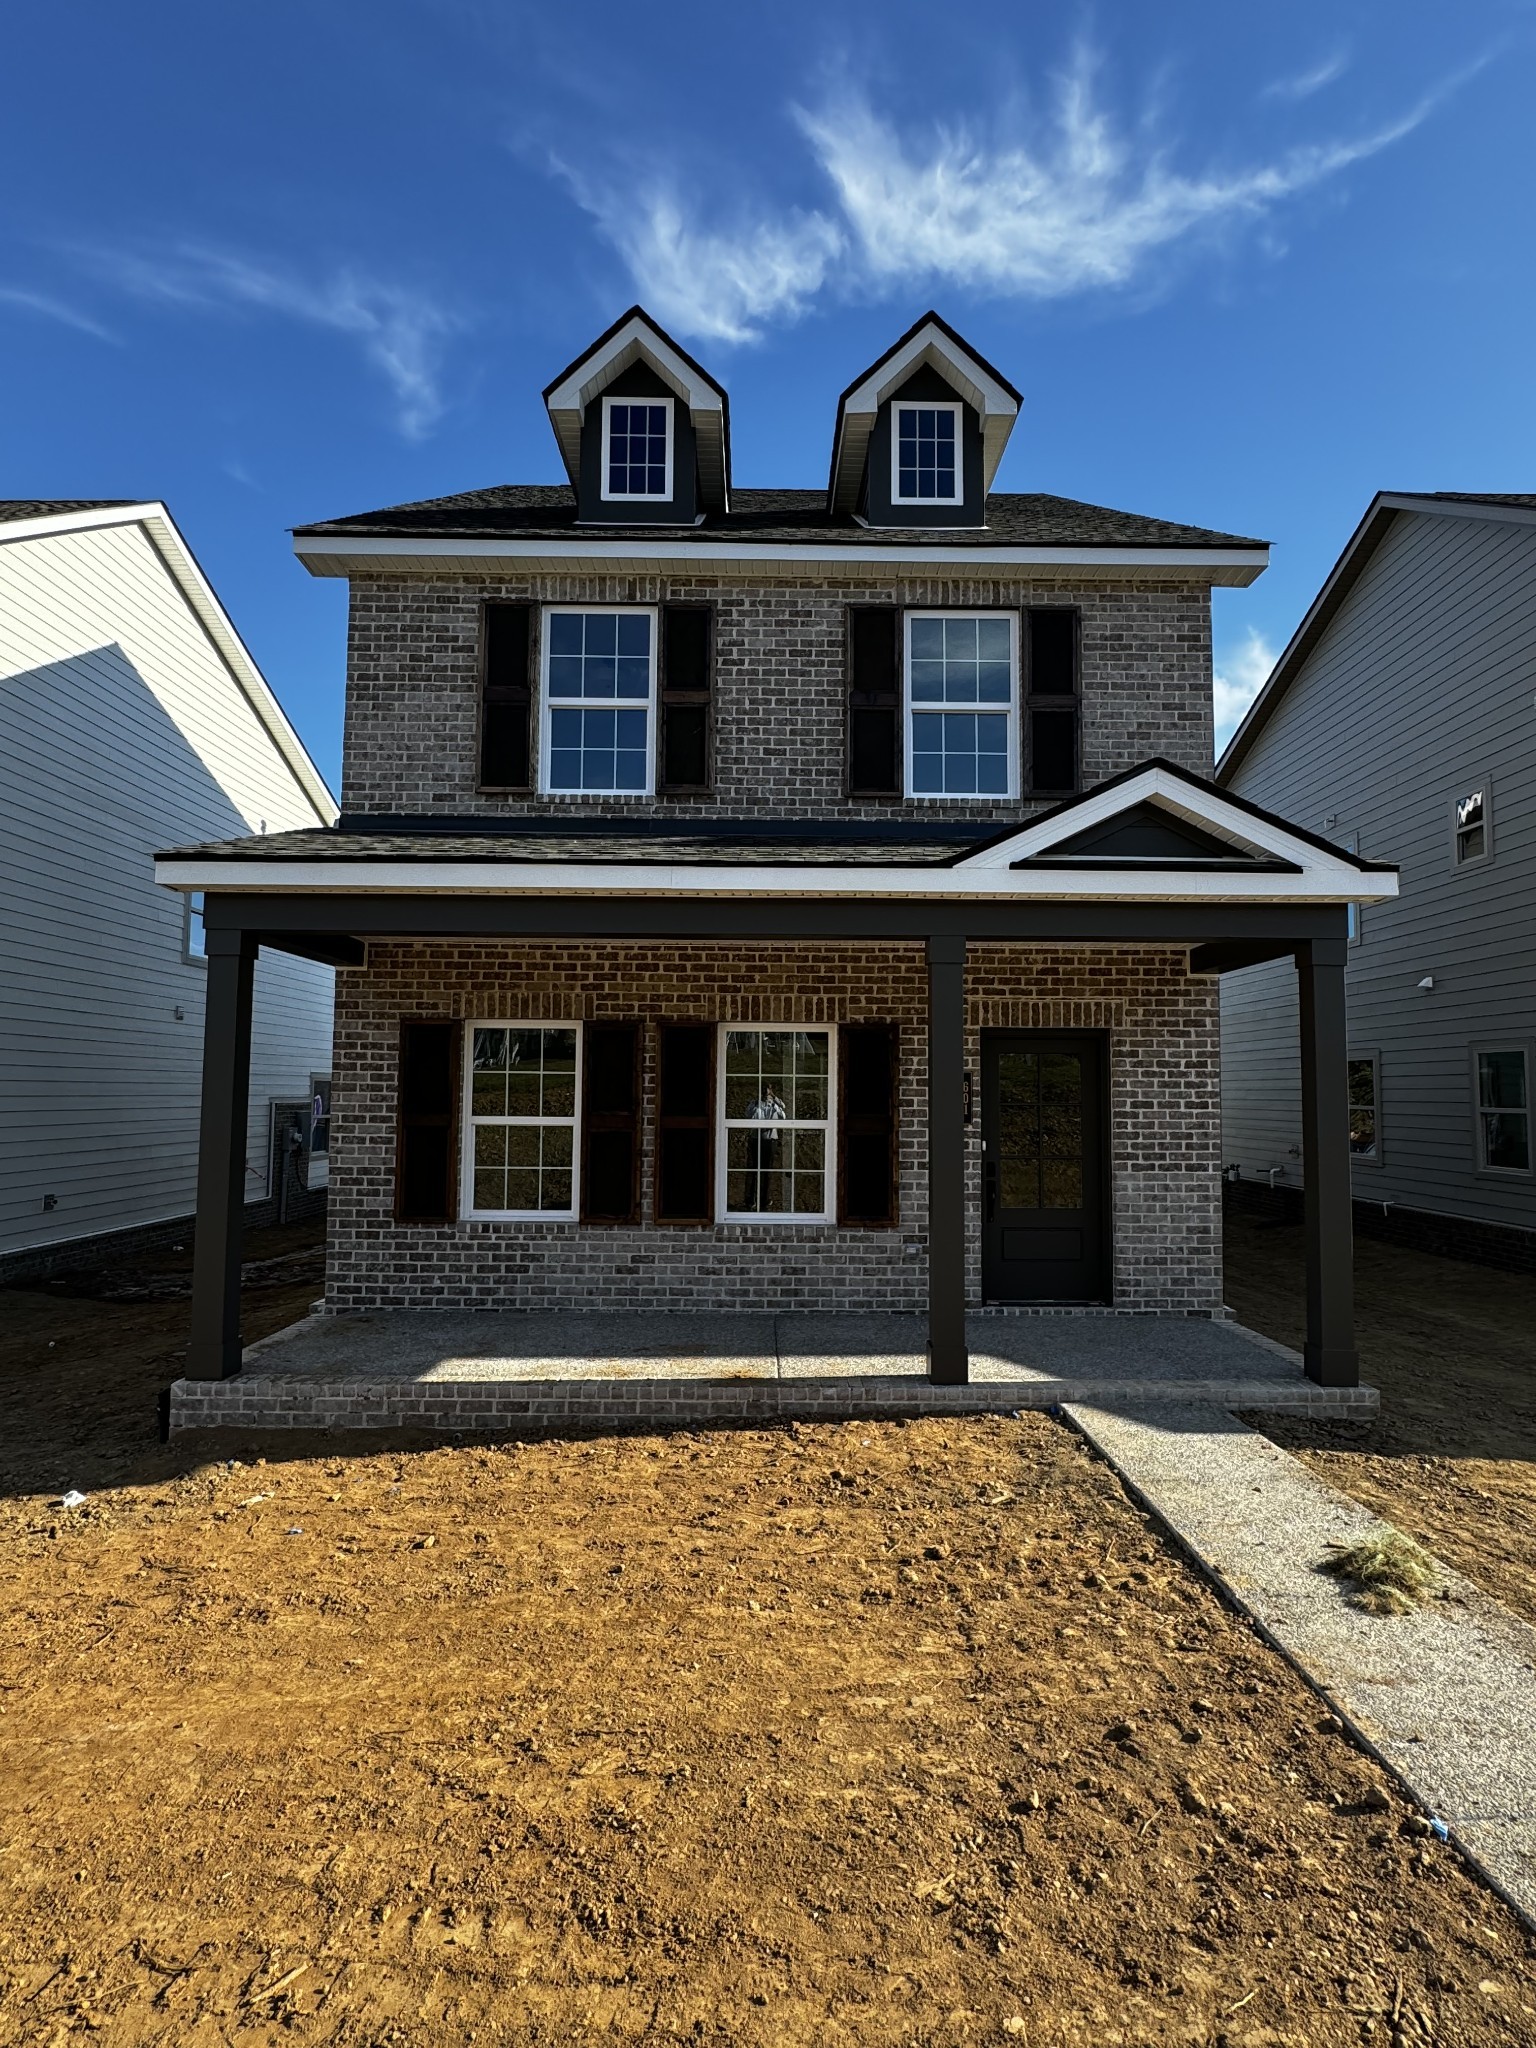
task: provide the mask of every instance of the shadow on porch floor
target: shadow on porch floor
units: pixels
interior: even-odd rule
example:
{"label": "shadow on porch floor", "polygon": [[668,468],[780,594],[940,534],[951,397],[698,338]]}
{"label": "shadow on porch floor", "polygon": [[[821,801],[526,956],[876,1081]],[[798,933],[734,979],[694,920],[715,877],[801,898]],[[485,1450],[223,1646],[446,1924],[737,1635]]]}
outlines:
{"label": "shadow on porch floor", "polygon": [[1104,1314],[972,1314],[967,1320],[971,1378],[968,1386],[937,1386],[926,1377],[926,1320],[918,1315],[711,1314],[479,1311],[313,1316],[248,1349],[240,1377],[216,1382],[178,1381],[171,1395],[171,1426],[388,1426],[406,1422],[456,1429],[748,1419],[785,1415],[918,1414],[1192,1399],[1247,1408],[1334,1415],[1374,1413],[1374,1389],[1320,1389],[1306,1379],[1297,1354],[1230,1322]]}

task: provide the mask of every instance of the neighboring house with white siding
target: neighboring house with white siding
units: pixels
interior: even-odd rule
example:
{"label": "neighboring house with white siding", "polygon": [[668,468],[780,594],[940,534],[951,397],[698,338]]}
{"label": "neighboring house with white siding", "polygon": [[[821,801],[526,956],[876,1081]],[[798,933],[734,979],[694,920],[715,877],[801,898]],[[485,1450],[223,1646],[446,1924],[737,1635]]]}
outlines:
{"label": "neighboring house with white siding", "polygon": [[[1217,780],[1242,798],[1279,810],[1355,853],[1400,864],[1401,897],[1353,913],[1346,975],[1351,1063],[1353,1182],[1357,1227],[1421,1246],[1536,1270],[1536,711],[1536,494],[1382,493],[1375,500],[1219,763]],[[1296,1189],[1304,1185],[1294,971],[1274,962],[1225,977],[1222,990],[1223,1156],[1244,1182]]]}
{"label": "neighboring house with white siding", "polygon": [[[190,1218],[195,1206],[200,1079],[207,972],[197,911],[154,884],[153,853],[190,836],[316,828],[334,820],[332,797],[163,505],[150,502],[0,501],[0,1096],[0,1280],[76,1263]],[[246,1202],[266,1207],[324,1179],[324,1153],[308,1157],[308,1106],[317,1090],[328,1103],[333,970],[309,960],[276,953],[257,963],[246,1167]],[[275,1102],[294,1106],[301,1146],[273,1140]]]}

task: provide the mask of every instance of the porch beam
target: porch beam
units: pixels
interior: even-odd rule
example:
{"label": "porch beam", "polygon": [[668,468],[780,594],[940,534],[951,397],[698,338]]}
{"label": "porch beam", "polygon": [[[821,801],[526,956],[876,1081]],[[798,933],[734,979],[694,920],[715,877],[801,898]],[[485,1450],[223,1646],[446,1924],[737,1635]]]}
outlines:
{"label": "porch beam", "polygon": [[1351,1170],[1350,1166],[1345,975],[1348,942],[1341,938],[1314,941],[1296,951],[1299,993],[1307,1317],[1304,1359],[1307,1376],[1322,1386],[1345,1387],[1359,1385],[1359,1363],[1354,1334]]}
{"label": "porch beam", "polygon": [[191,1321],[186,1378],[220,1380],[239,1372],[241,1359],[240,1286],[244,1214],[253,980],[257,946],[248,934],[214,928],[206,930],[207,978]]}
{"label": "porch beam", "polygon": [[1294,948],[1290,942],[1258,939],[1217,941],[1194,946],[1190,954],[1190,973],[1196,975],[1218,975],[1275,960],[1293,956]]}
{"label": "porch beam", "polygon": [[964,1114],[965,939],[932,936],[927,940],[928,1001],[928,1075],[927,1128],[929,1168],[929,1320],[928,1359],[930,1380],[943,1384],[964,1384],[969,1377],[965,1327],[965,1262],[966,1228]]}

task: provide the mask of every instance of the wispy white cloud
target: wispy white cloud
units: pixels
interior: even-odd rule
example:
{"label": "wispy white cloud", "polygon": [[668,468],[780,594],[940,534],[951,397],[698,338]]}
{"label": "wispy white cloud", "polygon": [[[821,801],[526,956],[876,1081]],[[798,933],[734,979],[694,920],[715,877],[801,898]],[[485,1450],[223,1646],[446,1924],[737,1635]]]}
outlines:
{"label": "wispy white cloud", "polygon": [[1083,58],[1057,82],[1051,106],[1036,118],[1023,113],[984,135],[964,122],[919,133],[902,130],[858,92],[844,91],[792,114],[833,194],[831,206],[775,216],[765,211],[726,222],[678,196],[678,183],[558,170],[627,264],[641,298],[664,320],[686,333],[733,341],[751,340],[771,321],[798,318],[823,290],[877,295],[922,284],[956,285],[1002,297],[1042,300],[1136,285],[1175,246],[1234,223],[1258,218],[1409,135],[1466,73],[1390,122],[1345,139],[1299,145],[1247,166],[1180,171],[1146,121],[1115,115],[1096,99],[1091,59]]}
{"label": "wispy white cloud", "polygon": [[1277,657],[1276,651],[1256,629],[1250,628],[1244,640],[1218,660],[1214,674],[1215,739],[1218,755],[1224,747],[1271,673]]}
{"label": "wispy white cloud", "polygon": [[421,438],[436,422],[446,405],[440,383],[443,347],[462,322],[431,295],[376,278],[349,266],[313,282],[288,269],[258,262],[239,253],[185,243],[165,252],[77,251],[99,277],[142,300],[209,311],[250,309],[355,337],[371,365],[385,377],[395,397],[397,426],[409,438]]}
{"label": "wispy white cloud", "polygon": [[95,320],[49,294],[22,287],[0,286],[0,305],[10,306],[54,321],[107,342],[116,344],[120,338]]}
{"label": "wispy white cloud", "polygon": [[1312,67],[1300,73],[1271,81],[1262,90],[1262,97],[1298,101],[1309,97],[1339,79],[1349,67],[1350,59],[1348,51],[1342,47]]}

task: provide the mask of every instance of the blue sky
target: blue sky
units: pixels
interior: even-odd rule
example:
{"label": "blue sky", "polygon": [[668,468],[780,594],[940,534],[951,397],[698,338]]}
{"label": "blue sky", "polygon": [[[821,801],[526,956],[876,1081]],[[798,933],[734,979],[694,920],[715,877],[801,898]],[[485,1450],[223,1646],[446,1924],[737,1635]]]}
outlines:
{"label": "blue sky", "polygon": [[314,518],[504,481],[561,479],[540,387],[637,297],[730,386],[737,482],[810,486],[823,481],[836,392],[932,303],[1020,385],[1027,402],[998,481],[1271,538],[1275,566],[1250,592],[1217,592],[1218,700],[1228,716],[1258,683],[1376,488],[1536,489],[1530,338],[1536,327],[1532,216],[1536,3],[1229,5],[858,4],[526,6],[505,0],[266,0],[259,8],[77,0],[12,12],[6,26],[7,177],[0,205],[0,496],[155,496],[166,500],[329,779],[339,774],[345,587],[311,581],[290,556],[286,528]]}

